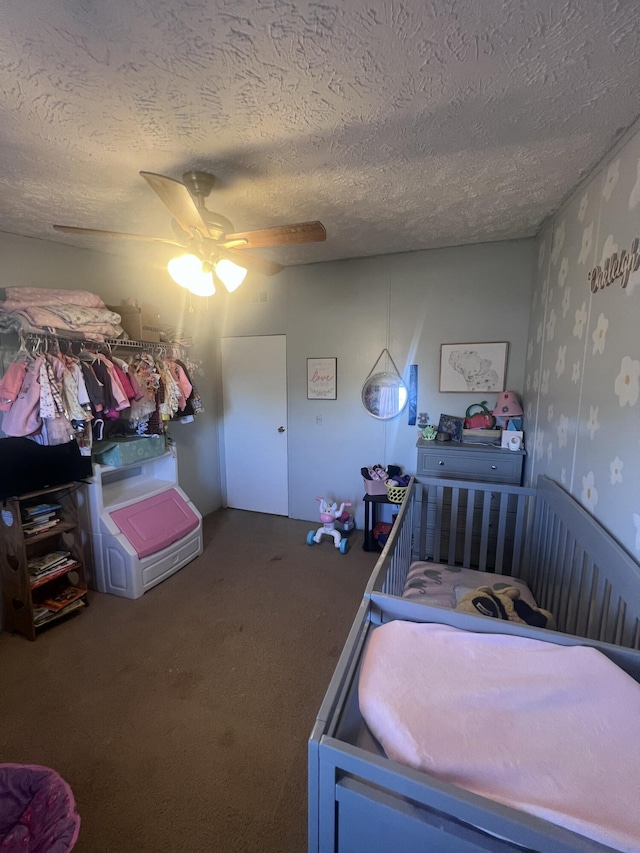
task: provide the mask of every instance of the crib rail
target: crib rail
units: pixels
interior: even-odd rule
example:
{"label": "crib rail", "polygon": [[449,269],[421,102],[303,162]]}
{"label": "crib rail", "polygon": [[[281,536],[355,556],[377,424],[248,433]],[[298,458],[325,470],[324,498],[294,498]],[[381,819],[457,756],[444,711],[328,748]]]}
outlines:
{"label": "crib rail", "polygon": [[[532,511],[535,490],[516,486],[427,478],[423,478],[419,483],[412,481],[395,524],[367,587],[367,593],[378,592],[401,597],[412,557],[509,575],[520,576],[525,555],[525,545],[533,515]],[[414,526],[415,517],[419,517],[419,526]]]}
{"label": "crib rail", "polygon": [[[412,558],[420,558],[519,577],[529,585],[538,604],[553,613],[558,631],[633,649],[640,649],[640,566],[607,532],[596,520],[559,485],[544,477],[539,477],[536,489],[425,477],[419,484],[412,480],[394,526],[365,590],[365,596],[381,606],[388,597],[401,599]],[[396,608],[405,606],[398,600]]]}
{"label": "crib rail", "polygon": [[557,484],[545,477],[539,477],[537,485],[537,498],[530,551],[522,577],[529,585],[539,605],[551,611],[560,631],[640,650],[640,566],[596,521],[593,517]]}
{"label": "crib rail", "polygon": [[531,511],[535,490],[518,486],[450,480],[439,478],[423,478],[421,538],[420,547],[425,557],[434,561],[502,574],[518,576],[521,569],[526,539],[532,516]]}
{"label": "crib rail", "polygon": [[401,597],[411,561],[413,544],[413,528],[416,491],[419,487],[414,478],[411,478],[401,507],[386,543],[365,589],[365,598],[369,598],[374,591]]}

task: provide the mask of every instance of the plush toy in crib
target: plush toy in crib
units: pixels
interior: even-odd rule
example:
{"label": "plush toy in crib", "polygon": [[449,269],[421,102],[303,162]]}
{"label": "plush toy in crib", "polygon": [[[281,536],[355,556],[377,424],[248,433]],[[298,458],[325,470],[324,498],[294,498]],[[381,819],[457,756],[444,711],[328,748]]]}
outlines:
{"label": "plush toy in crib", "polygon": [[483,615],[533,626],[553,629],[554,625],[553,615],[548,611],[537,607],[533,607],[520,598],[520,591],[514,587],[507,587],[498,591],[494,590],[489,587],[481,587],[463,595],[456,607],[456,611]]}
{"label": "plush toy in crib", "polygon": [[339,508],[336,502],[329,504],[322,496],[315,499],[320,502],[320,519],[324,524],[317,531],[311,530],[307,536],[307,544],[311,545],[320,543],[322,535],[329,535],[333,537],[335,546],[344,554],[348,551],[349,543],[347,539],[343,539],[341,532],[335,528],[335,523],[337,519],[346,524],[349,518],[349,513],[345,511],[345,507],[351,506],[351,502],[342,502]]}

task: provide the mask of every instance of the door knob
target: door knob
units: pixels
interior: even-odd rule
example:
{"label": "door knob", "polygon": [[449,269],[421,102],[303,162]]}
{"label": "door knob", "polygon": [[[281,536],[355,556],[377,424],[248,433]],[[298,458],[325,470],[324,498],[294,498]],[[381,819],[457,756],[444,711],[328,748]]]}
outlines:
{"label": "door knob", "polygon": [[285,428],[284,426],[280,426],[278,429],[278,432],[281,433],[285,432]]}

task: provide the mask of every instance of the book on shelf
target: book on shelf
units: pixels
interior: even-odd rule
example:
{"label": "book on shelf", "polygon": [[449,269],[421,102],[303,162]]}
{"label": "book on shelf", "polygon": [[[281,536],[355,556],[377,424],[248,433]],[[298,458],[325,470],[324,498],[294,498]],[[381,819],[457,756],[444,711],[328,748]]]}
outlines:
{"label": "book on shelf", "polygon": [[27,566],[30,573],[38,573],[49,569],[56,565],[65,561],[70,556],[70,552],[65,550],[56,550],[48,553],[42,556],[32,558],[27,561]]}
{"label": "book on shelf", "polygon": [[50,608],[40,605],[34,607],[34,626],[39,627],[60,616],[65,615],[85,606],[86,603],[83,598],[78,598],[64,608],[58,611],[51,610]]}
{"label": "book on shelf", "polygon": [[86,590],[79,587],[72,586],[68,586],[51,596],[44,599],[41,604],[48,609],[54,612],[58,612],[64,609],[86,594]]}
{"label": "book on shelf", "polygon": [[53,552],[41,558],[37,558],[28,562],[28,566],[30,585],[31,589],[36,589],[54,578],[59,577],[79,567],[79,562],[70,556],[69,552]]}
{"label": "book on shelf", "polygon": [[48,521],[35,526],[23,527],[23,532],[25,537],[28,538],[49,530],[56,526],[60,522],[60,518],[53,518]]}
{"label": "book on shelf", "polygon": [[49,513],[43,513],[38,516],[31,518],[23,520],[23,526],[34,526],[45,523],[50,520],[54,518],[58,518],[59,516],[57,511],[52,511]]}
{"label": "book on shelf", "polygon": [[37,517],[32,520],[23,522],[23,530],[27,530],[36,528],[45,524],[56,517],[55,511],[50,513],[44,514]]}
{"label": "book on shelf", "polygon": [[42,605],[38,605],[33,608],[34,625],[37,626],[41,624],[52,616],[52,611]]}
{"label": "book on shelf", "polygon": [[52,580],[60,577],[78,568],[80,564],[72,559],[62,564],[58,565],[47,571],[37,575],[30,575],[30,588],[34,590],[42,586]]}
{"label": "book on shelf", "polygon": [[25,520],[35,518],[44,514],[52,513],[63,507],[58,503],[40,503],[40,504],[22,507],[22,518]]}

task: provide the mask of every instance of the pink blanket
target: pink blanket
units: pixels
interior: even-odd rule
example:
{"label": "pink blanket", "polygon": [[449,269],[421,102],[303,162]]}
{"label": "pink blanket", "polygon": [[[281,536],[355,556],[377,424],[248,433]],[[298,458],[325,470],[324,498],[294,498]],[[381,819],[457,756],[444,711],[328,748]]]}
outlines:
{"label": "pink blanket", "polygon": [[0,303],[0,308],[8,312],[35,306],[50,306],[55,305],[63,307],[70,305],[99,308],[106,308],[103,300],[97,295],[87,291],[50,288],[26,287],[6,287],[4,301]]}
{"label": "pink blanket", "polygon": [[394,621],[374,629],[365,653],[359,684],[360,706],[364,719],[390,758],[424,771],[444,781],[550,821],[627,853],[640,852],[640,685],[595,649],[578,646],[569,647],[518,637],[472,633],[445,626]]}

